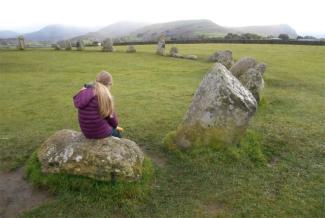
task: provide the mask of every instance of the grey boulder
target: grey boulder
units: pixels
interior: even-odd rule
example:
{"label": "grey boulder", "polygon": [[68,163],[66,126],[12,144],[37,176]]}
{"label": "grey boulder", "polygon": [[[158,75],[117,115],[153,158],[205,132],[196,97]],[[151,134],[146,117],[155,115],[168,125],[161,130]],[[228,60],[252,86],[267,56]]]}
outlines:
{"label": "grey boulder", "polygon": [[41,164],[42,172],[45,173],[62,173],[89,177],[97,180],[108,181],[112,180],[113,177],[120,180],[133,181],[140,179],[142,171],[142,166],[144,158],[144,154],[143,153],[136,143],[130,140],[112,137],[108,137],[103,139],[88,139],[84,137],[82,133],[72,130],[60,130],[46,140],[42,145],[38,152],[38,158]]}
{"label": "grey boulder", "polygon": [[201,83],[196,91],[189,108],[185,116],[183,121],[176,131],[176,135],[174,140],[175,144],[182,148],[186,148],[194,146],[209,145],[214,145],[238,143],[249,123],[249,121],[255,113],[257,108],[257,104],[255,99],[251,92],[242,85],[237,78],[232,75],[226,68],[225,66],[217,62],[208,73],[204,77]]}
{"label": "grey boulder", "polygon": [[232,67],[233,61],[232,52],[230,50],[226,50],[224,51],[218,51],[214,53],[214,54],[209,57],[209,61],[211,61],[223,64],[227,69],[230,69],[231,65]]}

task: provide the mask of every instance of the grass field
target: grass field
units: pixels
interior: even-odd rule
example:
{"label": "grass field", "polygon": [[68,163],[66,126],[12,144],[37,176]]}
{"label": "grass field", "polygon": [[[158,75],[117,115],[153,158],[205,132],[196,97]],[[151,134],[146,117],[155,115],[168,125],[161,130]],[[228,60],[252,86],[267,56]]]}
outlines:
{"label": "grass field", "polygon": [[[21,167],[36,148],[48,137],[56,131],[65,128],[78,130],[77,114],[72,103],[72,97],[83,84],[93,80],[98,71],[105,69],[112,73],[114,80],[113,92],[121,125],[126,130],[125,137],[133,139],[156,161],[155,172],[149,195],[141,201],[129,199],[119,203],[109,202],[109,196],[104,198],[94,194],[71,191],[58,194],[55,201],[24,213],[23,217],[214,217],[324,217],[325,211],[325,47],[311,46],[202,44],[198,45],[177,45],[181,53],[199,55],[199,61],[169,58],[154,55],[155,45],[136,46],[138,51],[134,54],[125,54],[126,47],[120,45],[115,53],[104,53],[94,49],[81,52],[73,51],[57,51],[45,49],[20,51],[0,50],[0,85],[1,89],[0,108],[0,171],[6,171]],[[245,56],[252,56],[268,65],[265,75],[266,86],[263,93],[263,99],[256,115],[252,121],[244,141],[246,148],[214,148],[198,149],[188,152],[168,152],[163,149],[163,139],[168,132],[176,129],[188,107],[192,96],[203,76],[212,64],[204,60],[215,50],[231,49],[235,59]]]}

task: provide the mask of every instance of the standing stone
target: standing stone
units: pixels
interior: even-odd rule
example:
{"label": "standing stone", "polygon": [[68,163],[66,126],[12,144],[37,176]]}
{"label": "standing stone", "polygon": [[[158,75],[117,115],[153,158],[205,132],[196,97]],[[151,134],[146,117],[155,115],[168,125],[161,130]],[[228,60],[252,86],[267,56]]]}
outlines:
{"label": "standing stone", "polygon": [[243,57],[234,64],[230,69],[230,70],[234,76],[238,78],[245,72],[250,68],[254,68],[255,67],[257,63],[255,59],[251,57]]}
{"label": "standing stone", "polygon": [[60,130],[46,140],[42,145],[38,152],[38,159],[41,164],[42,173],[61,173],[84,176],[103,181],[110,181],[113,177],[118,180],[135,181],[141,178],[144,155],[135,142],[123,138],[109,137],[101,139],[88,139],[84,137],[82,133],[72,130]]}
{"label": "standing stone", "polygon": [[136,51],[136,50],[135,46],[132,45],[128,45],[126,52],[129,53],[135,53]]}
{"label": "standing stone", "polygon": [[174,46],[170,49],[170,53],[169,51],[170,55],[171,56],[175,56],[173,55],[178,54],[178,48]]}
{"label": "standing stone", "polygon": [[238,78],[241,83],[249,90],[251,91],[257,102],[259,102],[261,98],[261,92],[264,87],[264,81],[263,76],[266,69],[266,65],[263,63],[257,63],[255,59],[251,57],[244,57],[234,64],[230,70],[233,74],[234,76]]}
{"label": "standing stone", "polygon": [[203,79],[193,98],[190,106],[181,125],[179,126],[174,140],[175,144],[182,148],[186,148],[194,146],[219,145],[238,143],[245,131],[251,118],[255,113],[257,106],[256,100],[249,90],[248,90],[227,70],[225,66],[219,63],[216,63]]}
{"label": "standing stone", "polygon": [[72,50],[72,46],[70,40],[66,40],[65,43],[65,50]]}
{"label": "standing stone", "polygon": [[54,46],[53,46],[55,50],[61,50],[61,46],[58,44],[54,44]]}
{"label": "standing stone", "polygon": [[16,39],[18,39],[18,43],[17,48],[20,50],[25,50],[25,43],[24,36],[20,36]]}
{"label": "standing stone", "polygon": [[157,46],[156,54],[158,55],[162,55],[163,57],[165,50],[165,40],[161,38],[158,43]]}
{"label": "standing stone", "polygon": [[83,40],[79,40],[76,44],[77,50],[80,51],[84,50],[85,46]]}
{"label": "standing stone", "polygon": [[254,68],[250,68],[239,77],[239,80],[242,84],[244,86],[252,93],[258,103],[260,100],[260,98],[261,92],[264,87],[264,82],[262,74],[258,70]]}
{"label": "standing stone", "polygon": [[223,64],[227,69],[230,69],[233,64],[233,60],[232,53],[230,50],[227,50],[223,51],[218,51],[214,53],[214,54],[209,57],[209,61],[211,61]]}
{"label": "standing stone", "polygon": [[110,38],[108,38],[104,40],[102,46],[103,46],[102,50],[105,52],[113,52],[115,51],[115,47],[114,49],[113,44],[114,44],[112,39]]}
{"label": "standing stone", "polygon": [[256,65],[255,68],[256,70],[260,72],[263,77],[264,75],[264,73],[266,69],[266,64],[262,63],[260,63]]}

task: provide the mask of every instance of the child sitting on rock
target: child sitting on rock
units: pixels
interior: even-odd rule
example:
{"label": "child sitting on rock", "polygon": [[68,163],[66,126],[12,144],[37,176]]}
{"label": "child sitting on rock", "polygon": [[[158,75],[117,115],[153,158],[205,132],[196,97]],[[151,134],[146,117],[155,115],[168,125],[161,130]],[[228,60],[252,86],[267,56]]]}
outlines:
{"label": "child sitting on rock", "polygon": [[118,127],[118,121],[117,116],[114,110],[113,98],[110,92],[110,89],[113,83],[111,74],[105,71],[101,71],[96,77],[96,80],[94,84],[89,84],[82,88],[73,98],[74,104],[78,111],[78,116],[80,128],[82,132],[86,138],[95,139],[104,138],[109,136],[113,136],[121,138],[120,132],[124,129]]}

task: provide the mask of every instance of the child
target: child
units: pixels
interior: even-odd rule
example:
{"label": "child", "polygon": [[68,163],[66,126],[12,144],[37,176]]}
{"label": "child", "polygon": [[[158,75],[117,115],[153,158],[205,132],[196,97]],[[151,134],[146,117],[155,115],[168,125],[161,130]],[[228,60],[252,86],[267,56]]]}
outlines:
{"label": "child", "polygon": [[78,116],[80,128],[84,135],[88,138],[93,139],[104,138],[110,136],[121,137],[120,131],[118,129],[118,120],[115,112],[114,111],[114,105],[112,96],[110,92],[110,89],[113,83],[111,74],[105,71],[101,71],[96,77],[96,82],[92,85],[88,85],[80,90],[73,98],[74,104],[77,109],[78,107]]}

